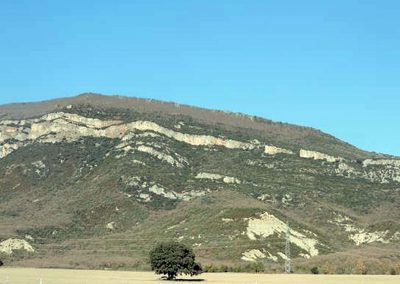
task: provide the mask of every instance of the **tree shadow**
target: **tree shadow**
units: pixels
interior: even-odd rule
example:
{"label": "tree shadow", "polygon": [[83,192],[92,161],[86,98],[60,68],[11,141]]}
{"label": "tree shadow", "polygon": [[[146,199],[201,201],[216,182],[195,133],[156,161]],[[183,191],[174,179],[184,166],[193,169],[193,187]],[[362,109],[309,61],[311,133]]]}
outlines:
{"label": "tree shadow", "polygon": [[190,279],[186,278],[186,279],[177,278],[173,279],[161,278],[159,279],[162,280],[166,282],[166,283],[169,282],[203,282],[206,280],[201,278]]}
{"label": "tree shadow", "polygon": [[206,280],[204,279],[175,279],[171,281],[182,282],[202,282]]}

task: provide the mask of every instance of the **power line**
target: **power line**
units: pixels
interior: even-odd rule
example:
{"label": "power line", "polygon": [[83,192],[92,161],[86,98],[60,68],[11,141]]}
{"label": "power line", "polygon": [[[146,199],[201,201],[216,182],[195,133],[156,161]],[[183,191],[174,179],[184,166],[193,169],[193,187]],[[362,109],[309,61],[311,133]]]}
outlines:
{"label": "power line", "polygon": [[287,222],[286,227],[287,225],[286,236],[285,254],[286,255],[285,266],[285,273],[291,273],[291,260],[290,243],[290,231],[289,222]]}

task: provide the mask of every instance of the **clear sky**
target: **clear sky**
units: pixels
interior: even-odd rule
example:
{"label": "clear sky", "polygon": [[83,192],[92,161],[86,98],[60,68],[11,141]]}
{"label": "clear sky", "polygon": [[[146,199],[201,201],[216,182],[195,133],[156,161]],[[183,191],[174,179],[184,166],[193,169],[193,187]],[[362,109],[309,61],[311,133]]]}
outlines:
{"label": "clear sky", "polygon": [[146,0],[138,1],[30,0],[0,0],[0,104],[25,101],[35,101],[76,95],[83,92],[94,92],[151,98],[231,111],[237,111],[280,121],[315,127],[366,150],[400,155],[400,1],[374,0],[318,0],[314,1],[222,0]]}

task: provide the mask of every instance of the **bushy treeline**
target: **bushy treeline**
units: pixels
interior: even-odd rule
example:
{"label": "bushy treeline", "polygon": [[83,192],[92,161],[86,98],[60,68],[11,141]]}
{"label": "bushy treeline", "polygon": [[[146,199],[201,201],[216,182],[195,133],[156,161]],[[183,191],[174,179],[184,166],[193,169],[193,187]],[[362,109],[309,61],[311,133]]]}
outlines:
{"label": "bushy treeline", "polygon": [[203,267],[203,271],[206,272],[212,273],[213,272],[244,272],[261,273],[266,272],[266,268],[264,264],[259,262],[255,262],[257,263],[252,263],[233,266],[223,265],[218,265],[212,264],[206,265]]}
{"label": "bushy treeline", "polygon": [[395,264],[389,265],[380,263],[373,265],[364,261],[360,260],[352,264],[349,264],[347,267],[343,266],[338,267],[331,263],[326,263],[320,266],[313,266],[309,271],[313,274],[356,274],[360,275],[375,274],[385,274],[396,275],[400,274],[400,264]]}
{"label": "bushy treeline", "polygon": [[[307,273],[314,274],[357,274],[361,275],[372,274],[381,274],[400,275],[400,264],[385,265],[375,266],[363,261],[359,261],[352,263],[345,267],[337,266],[335,264],[326,262],[318,266],[318,265],[311,267],[306,266],[294,267],[294,273],[307,274]],[[272,265],[259,262],[252,263],[234,265],[234,266],[210,264],[203,266],[203,271],[208,273],[227,272],[237,272],[260,273],[283,273],[283,265]]]}

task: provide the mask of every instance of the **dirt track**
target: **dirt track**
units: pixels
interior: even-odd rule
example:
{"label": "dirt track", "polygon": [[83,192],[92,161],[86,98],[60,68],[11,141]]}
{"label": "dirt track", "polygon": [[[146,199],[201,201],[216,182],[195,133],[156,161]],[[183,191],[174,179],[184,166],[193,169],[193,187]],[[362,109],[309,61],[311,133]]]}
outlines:
{"label": "dirt track", "polygon": [[[167,283],[169,282],[160,280],[158,276],[150,272],[137,272],[103,271],[72,270],[52,269],[36,269],[14,268],[2,268],[0,271],[0,284],[78,284],[115,284],[159,283]],[[231,273],[213,273],[211,274],[205,274],[187,281],[180,281],[177,283],[215,283],[228,284],[232,283],[255,284],[340,284],[400,284],[400,276],[379,276],[369,275],[365,276],[351,275],[283,275]]]}

